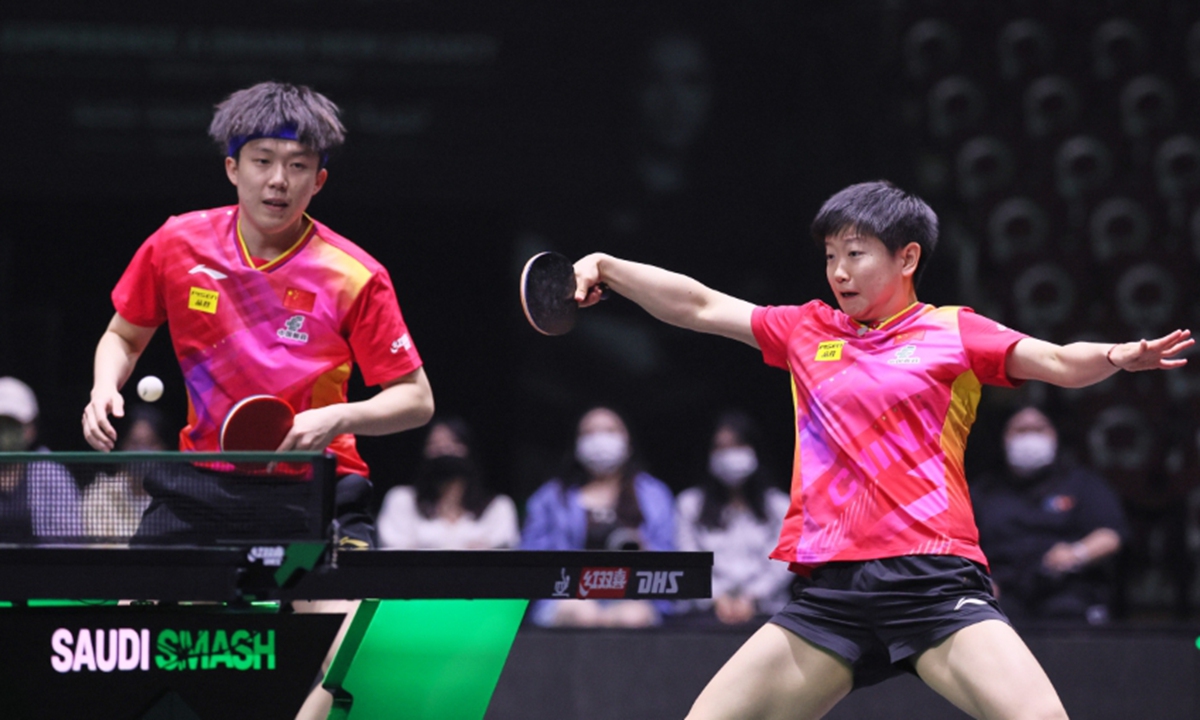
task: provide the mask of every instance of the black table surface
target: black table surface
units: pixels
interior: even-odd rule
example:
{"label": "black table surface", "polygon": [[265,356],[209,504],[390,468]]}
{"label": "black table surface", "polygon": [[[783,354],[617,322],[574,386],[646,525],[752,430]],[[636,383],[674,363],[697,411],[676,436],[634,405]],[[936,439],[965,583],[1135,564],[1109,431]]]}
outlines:
{"label": "black table surface", "polygon": [[290,573],[281,580],[278,567],[250,561],[251,556],[264,554],[249,547],[25,547],[0,547],[0,601],[23,602],[35,599],[138,599],[174,601],[201,601],[343,599],[526,599],[565,598],[690,599],[711,597],[712,554],[706,552],[489,550],[485,551],[382,550],[327,553],[309,570]]}

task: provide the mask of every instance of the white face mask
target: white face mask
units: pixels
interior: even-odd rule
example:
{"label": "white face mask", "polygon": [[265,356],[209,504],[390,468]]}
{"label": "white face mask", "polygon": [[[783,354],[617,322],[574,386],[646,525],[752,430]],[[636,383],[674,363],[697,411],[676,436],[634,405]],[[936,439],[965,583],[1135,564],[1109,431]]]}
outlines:
{"label": "white face mask", "polygon": [[1029,475],[1047,466],[1053,462],[1057,449],[1056,439],[1049,434],[1037,432],[1022,432],[1007,440],[1005,444],[1006,448],[1007,461],[1014,472],[1018,475]]}
{"label": "white face mask", "polygon": [[629,444],[625,436],[617,432],[601,431],[578,436],[574,456],[589,472],[598,475],[606,474],[617,469],[629,458]]}
{"label": "white face mask", "polygon": [[709,464],[709,471],[725,485],[731,487],[738,487],[751,475],[758,469],[758,462],[754,449],[749,447],[734,447],[714,450],[710,455]]}

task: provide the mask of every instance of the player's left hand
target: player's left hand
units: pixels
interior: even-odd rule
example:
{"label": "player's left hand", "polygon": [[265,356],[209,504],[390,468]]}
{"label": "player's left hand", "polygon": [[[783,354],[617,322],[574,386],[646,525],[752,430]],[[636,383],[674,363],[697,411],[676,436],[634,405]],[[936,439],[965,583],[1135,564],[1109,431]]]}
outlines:
{"label": "player's left hand", "polygon": [[292,428],[279,447],[277,452],[294,451],[324,450],[340,432],[340,425],[344,404],[334,404],[301,412],[295,415]]}
{"label": "player's left hand", "polygon": [[1182,352],[1193,346],[1195,342],[1191,337],[1190,330],[1178,330],[1155,340],[1144,340],[1119,344],[1111,350],[1109,357],[1118,368],[1127,371],[1138,371],[1176,368],[1186,364],[1188,360],[1176,357]]}

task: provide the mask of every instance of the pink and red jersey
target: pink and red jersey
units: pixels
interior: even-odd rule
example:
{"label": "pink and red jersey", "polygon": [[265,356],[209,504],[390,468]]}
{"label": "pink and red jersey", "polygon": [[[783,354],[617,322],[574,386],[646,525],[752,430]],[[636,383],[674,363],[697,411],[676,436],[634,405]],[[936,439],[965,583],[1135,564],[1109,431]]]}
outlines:
{"label": "pink and red jersey", "polygon": [[[237,231],[237,207],[231,206],[172,217],[142,244],[111,295],[117,312],[130,323],[149,328],[167,322],[188,393],[188,424],[181,432],[182,451],[217,451],[221,424],[230,407],[248,395],[271,394],[287,400],[297,412],[346,401],[347,380],[356,362],[368,386],[392,381],[421,367],[421,360],[407,330],[387,270],[356,245],[312,219],[300,241],[270,263],[251,258]],[[368,473],[351,434],[337,436],[329,448],[337,455],[338,473]]]}
{"label": "pink and red jersey", "polygon": [[801,306],[757,307],[752,314],[752,328],[767,364],[790,370],[796,414],[796,444],[790,506],[773,558],[789,562],[798,573],[829,561],[858,561],[914,554],[951,554],[987,564],[980,548],[963,467],[964,449],[984,383],[1012,387],[1005,368],[1008,349],[1025,336],[963,308],[918,304],[877,328],[867,329],[821,301],[813,301]]}

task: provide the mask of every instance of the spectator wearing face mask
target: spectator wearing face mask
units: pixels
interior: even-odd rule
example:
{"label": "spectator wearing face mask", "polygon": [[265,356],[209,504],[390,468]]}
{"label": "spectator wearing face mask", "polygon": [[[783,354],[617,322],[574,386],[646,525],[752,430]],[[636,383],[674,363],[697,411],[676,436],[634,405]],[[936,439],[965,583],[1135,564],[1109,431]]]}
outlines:
{"label": "spectator wearing face mask", "polygon": [[467,457],[447,454],[435,456],[425,461],[417,473],[413,486],[397,486],[388,491],[378,517],[377,525],[381,547],[393,549],[437,549],[446,550],[511,548],[517,545],[519,535],[516,506],[507,495],[488,492],[477,466]]}
{"label": "spectator wearing face mask", "polygon": [[429,425],[422,451],[422,462],[416,471],[412,485],[398,485],[390,489],[385,496],[377,519],[377,529],[381,547],[395,549],[491,549],[510,548],[517,545],[519,535],[516,505],[509,496],[490,491],[475,449],[474,434],[466,420],[456,416],[434,418]]}
{"label": "spectator wearing face mask", "polygon": [[[547,482],[529,498],[521,548],[529,550],[640,550],[665,551],[675,549],[674,496],[663,482],[637,468],[627,424],[617,412],[607,407],[594,407],[584,414],[578,424],[573,458],[563,475]],[[533,622],[544,625],[637,627],[658,624],[668,605],[646,601],[624,600],[616,601],[548,601],[536,604],[531,615]]]}
{"label": "spectator wearing face mask", "polygon": [[474,432],[463,418],[454,416],[436,418],[430,422],[422,450],[422,457],[426,460],[447,456],[476,460],[474,449]]}
{"label": "spectator wearing face mask", "polygon": [[708,551],[713,553],[712,600],[693,601],[688,619],[704,621],[712,617],[724,624],[742,624],[757,616],[776,612],[786,604],[792,575],[784,564],[770,561],[769,556],[777,541],[789,504],[789,497],[774,485],[759,462],[757,429],[749,416],[740,412],[729,412],[719,418],[712,437],[707,474],[701,484],[683,491],[677,499],[677,547],[685,551]]}
{"label": "spectator wearing face mask", "polygon": [[1002,472],[983,478],[973,490],[973,500],[981,547],[989,559],[992,576],[1003,609],[1014,622],[1025,620],[1069,620],[1100,624],[1108,621],[1111,586],[1109,562],[1118,551],[1127,532],[1125,516],[1117,496],[1100,476],[1065,459],[1059,452],[1057,431],[1048,417],[1036,408],[1026,407],[1012,416],[1003,432],[1006,466]]}

